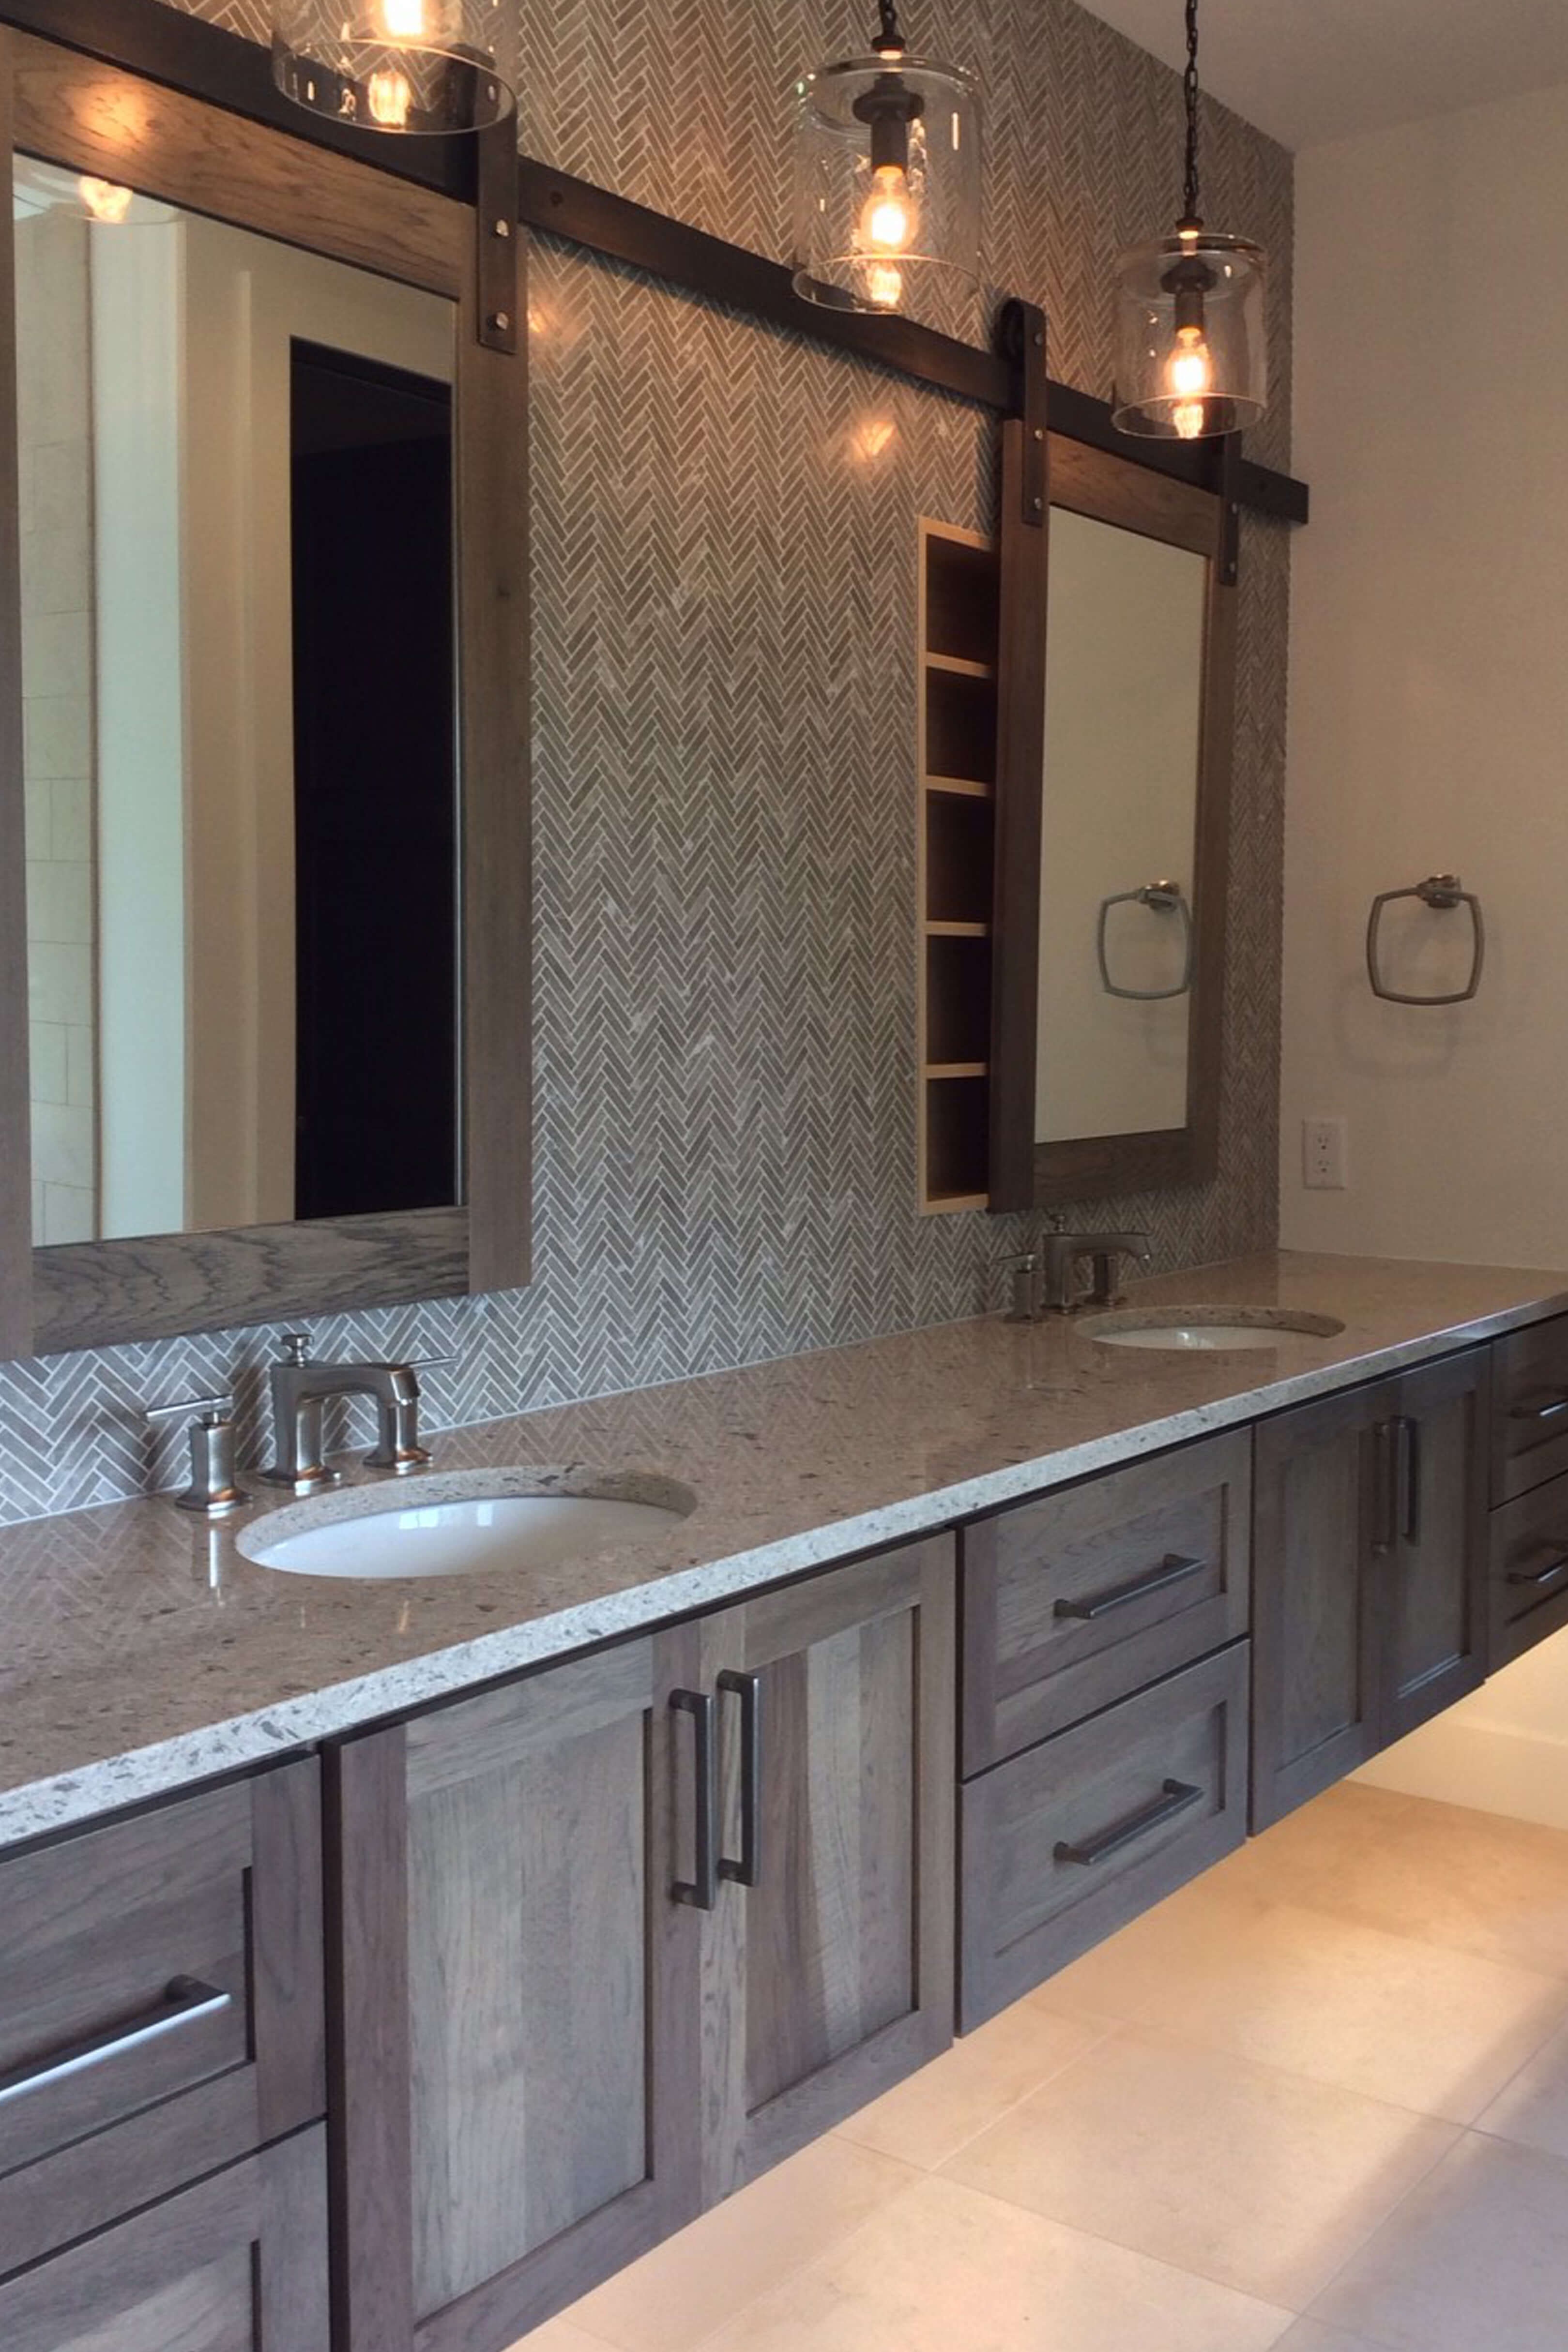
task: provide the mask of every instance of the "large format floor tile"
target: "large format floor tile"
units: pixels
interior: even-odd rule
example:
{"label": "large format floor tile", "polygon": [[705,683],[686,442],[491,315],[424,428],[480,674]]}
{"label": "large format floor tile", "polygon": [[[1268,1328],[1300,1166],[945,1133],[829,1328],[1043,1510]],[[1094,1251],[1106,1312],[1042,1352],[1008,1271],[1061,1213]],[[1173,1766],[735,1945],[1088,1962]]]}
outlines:
{"label": "large format floor tile", "polygon": [[1478,2129],[1568,2159],[1568,2026],[1559,2031],[1478,2117]]}
{"label": "large format floor tile", "polygon": [[1020,2210],[1005,2206],[934,2178],[889,2206],[816,2264],[740,2315],[710,2338],[703,2352],[1270,2352],[1289,2322],[1287,2313]]}
{"label": "large format floor tile", "polygon": [[1315,2314],[1396,2352],[1561,2352],[1568,2339],[1568,2164],[1479,2134],[1468,2134],[1384,2224],[1319,2299]]}
{"label": "large format floor tile", "polygon": [[619,2352],[688,2352],[734,2311],[859,2227],[876,2210],[924,2177],[886,2156],[832,2137],[810,2147],[636,2263],[574,2306],[570,2317]]}
{"label": "large format floor tile", "polygon": [[1095,2049],[952,2159],[944,2171],[982,2190],[1299,2312],[1455,2140],[1450,2126],[1225,2053],[1191,2048],[1130,2028]]}
{"label": "large format floor tile", "polygon": [[931,2170],[1100,2041],[1110,2028],[1022,2002],[953,2045],[950,2051],[852,2117],[841,2129],[844,2138]]}
{"label": "large format floor tile", "polygon": [[1231,1936],[1169,1966],[1139,2016],[1174,2034],[1432,2116],[1469,2123],[1539,2050],[1568,2011],[1568,1986],[1560,1979],[1417,1940],[1337,1916],[1289,1905],[1270,1906],[1237,1924]]}

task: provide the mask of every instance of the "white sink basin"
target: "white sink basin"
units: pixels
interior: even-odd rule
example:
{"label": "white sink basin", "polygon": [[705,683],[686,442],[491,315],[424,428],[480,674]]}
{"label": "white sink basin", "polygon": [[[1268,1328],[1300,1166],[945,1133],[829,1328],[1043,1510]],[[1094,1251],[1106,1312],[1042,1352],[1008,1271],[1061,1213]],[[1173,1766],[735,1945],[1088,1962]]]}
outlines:
{"label": "white sink basin", "polygon": [[298,1575],[370,1580],[432,1578],[546,1569],[579,1556],[655,1540],[689,1515],[698,1500],[689,1489],[658,1477],[536,1471],[436,1473],[391,1486],[357,1486],[276,1511],[238,1533],[238,1550],[258,1565]]}
{"label": "white sink basin", "polygon": [[1103,1345],[1186,1352],[1211,1352],[1275,1349],[1289,1337],[1332,1338],[1344,1330],[1343,1321],[1326,1315],[1268,1307],[1173,1307],[1144,1310],[1125,1309],[1088,1319],[1079,1328]]}

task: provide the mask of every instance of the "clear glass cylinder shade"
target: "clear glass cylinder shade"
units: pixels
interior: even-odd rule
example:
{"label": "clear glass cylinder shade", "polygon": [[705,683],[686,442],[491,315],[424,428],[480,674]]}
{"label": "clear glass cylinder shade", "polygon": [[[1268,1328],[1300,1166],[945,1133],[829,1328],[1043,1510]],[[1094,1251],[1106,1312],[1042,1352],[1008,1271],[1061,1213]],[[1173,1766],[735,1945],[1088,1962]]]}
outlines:
{"label": "clear glass cylinder shade", "polygon": [[310,110],[370,129],[405,134],[441,135],[480,131],[513,112],[516,97],[516,0],[273,0],[273,78],[286,95]]}
{"label": "clear glass cylinder shade", "polygon": [[839,309],[904,313],[950,332],[961,331],[980,280],[981,129],[978,88],[964,71],[916,58],[868,55],[825,66],[795,85],[794,287],[807,300]]}
{"label": "clear glass cylinder shade", "polygon": [[1178,234],[1125,253],[1119,259],[1113,406],[1116,425],[1127,433],[1173,438],[1195,438],[1243,429],[1263,415],[1268,398],[1265,302],[1267,256],[1252,241],[1203,231],[1194,236]]}
{"label": "clear glass cylinder shade", "polygon": [[18,153],[14,160],[13,211],[16,218],[35,217],[45,213],[62,212],[97,226],[136,226],[166,225],[176,217],[173,207],[136,193],[125,185]]}

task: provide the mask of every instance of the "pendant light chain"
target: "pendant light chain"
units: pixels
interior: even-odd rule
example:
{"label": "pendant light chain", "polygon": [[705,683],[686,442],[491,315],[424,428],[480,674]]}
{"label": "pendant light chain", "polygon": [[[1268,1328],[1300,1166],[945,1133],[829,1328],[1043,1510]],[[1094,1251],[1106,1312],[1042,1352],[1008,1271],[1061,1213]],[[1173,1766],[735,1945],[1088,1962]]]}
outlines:
{"label": "pendant light chain", "polygon": [[902,54],[907,47],[898,21],[896,0],[878,0],[879,27],[871,46],[879,52]]}
{"label": "pendant light chain", "polygon": [[1184,187],[1184,219],[1189,223],[1199,222],[1198,138],[1199,134],[1199,85],[1197,61],[1198,41],[1198,0],[1185,0],[1187,58],[1184,80],[1186,118],[1186,135]]}

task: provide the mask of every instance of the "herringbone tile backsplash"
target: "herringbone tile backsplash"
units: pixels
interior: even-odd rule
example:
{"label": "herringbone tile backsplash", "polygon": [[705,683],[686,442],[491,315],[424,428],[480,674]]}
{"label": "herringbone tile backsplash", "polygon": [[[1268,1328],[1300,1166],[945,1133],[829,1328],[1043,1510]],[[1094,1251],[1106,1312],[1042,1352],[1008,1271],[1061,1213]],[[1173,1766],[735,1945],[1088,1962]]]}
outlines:
{"label": "herringbone tile backsplash", "polygon": [[[979,529],[990,522],[990,425],[969,409],[548,244],[531,256],[537,1058],[536,1282],[528,1291],[318,1320],[320,1352],[457,1353],[456,1368],[426,1376],[436,1428],[958,1317],[996,1303],[992,1261],[1018,1241],[1012,1222],[915,1213],[915,521],[922,512]],[[783,0],[742,13],[720,0],[522,0],[528,152],[762,251],[784,252],[789,85],[801,63],[861,36],[860,16]],[[1110,257],[1171,211],[1180,123],[1177,79],[1069,0],[945,0],[920,13],[920,43],[976,65],[988,92],[988,278],[1047,303],[1055,373],[1101,394],[1109,387]],[[1289,551],[1283,532],[1254,522],[1245,532],[1222,1174],[1215,1185],[1085,1207],[1097,1219],[1148,1224],[1164,1265],[1202,1263],[1273,1242]],[[178,1477],[179,1437],[151,1443],[141,1408],[237,1377],[252,1459],[271,1331],[226,1332],[0,1368],[0,1521],[109,1501]],[[1235,118],[1209,110],[1209,217],[1262,236],[1274,255],[1275,409],[1252,446],[1277,463],[1289,457],[1290,159]],[[198,13],[260,38],[258,0],[199,0]]]}

